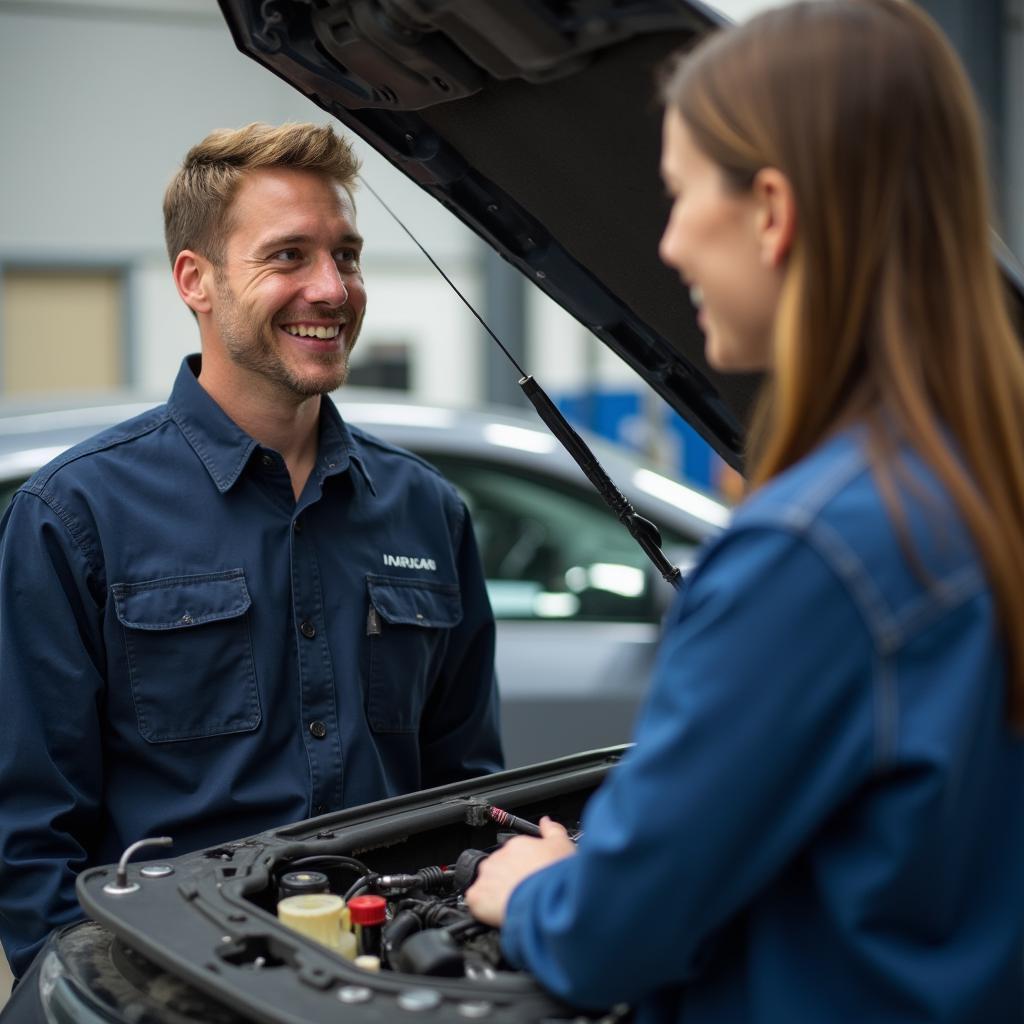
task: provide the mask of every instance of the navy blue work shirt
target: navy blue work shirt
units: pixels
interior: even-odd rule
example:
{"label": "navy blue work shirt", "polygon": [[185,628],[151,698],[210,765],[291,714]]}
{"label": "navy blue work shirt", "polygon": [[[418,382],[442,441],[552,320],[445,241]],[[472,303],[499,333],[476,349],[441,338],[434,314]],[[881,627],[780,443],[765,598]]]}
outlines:
{"label": "navy blue work shirt", "polygon": [[0,933],[15,975],[21,974],[51,928],[79,916],[74,879],[85,866],[116,861],[126,846],[142,837],[172,835],[178,854],[333,810],[498,770],[502,765],[493,663],[494,625],[468,512],[450,484],[420,458],[347,426],[328,397],[322,400],[317,463],[297,503],[283,458],[242,431],[199,385],[197,356],[182,365],[168,403],[80,444],[35,474],[17,493],[3,521],[0,552]]}
{"label": "navy blue work shirt", "polygon": [[635,1002],[637,1024],[783,1024],[934,1022],[973,1024],[1024,1021],[1024,743],[1006,724],[1007,672],[994,600],[974,543],[948,492],[921,460],[905,450],[891,477],[903,511],[902,533],[872,471],[860,430],[838,435],[755,493],[702,555],[670,613],[635,746],[588,804],[577,854],[525,879],[510,895],[502,937],[505,954],[557,993],[583,1006]]}

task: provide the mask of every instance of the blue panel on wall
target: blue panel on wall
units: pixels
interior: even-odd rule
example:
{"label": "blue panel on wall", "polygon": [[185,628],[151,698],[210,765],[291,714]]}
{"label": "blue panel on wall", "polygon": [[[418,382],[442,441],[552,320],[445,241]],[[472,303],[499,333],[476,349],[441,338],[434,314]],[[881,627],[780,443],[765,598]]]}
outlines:
{"label": "blue panel on wall", "polygon": [[[636,428],[636,420],[643,415],[642,396],[634,391],[603,391],[555,393],[551,396],[561,411],[574,426],[637,450],[637,438],[642,435]],[[712,490],[718,458],[701,436],[680,417],[666,407],[661,425],[675,441],[679,459],[673,468],[677,476],[705,490]]]}
{"label": "blue panel on wall", "polygon": [[695,430],[675,412],[670,412],[667,417],[669,429],[680,437],[681,441],[682,464],[681,469],[683,477],[690,482],[706,490],[712,490],[714,465],[717,457],[711,448]]}

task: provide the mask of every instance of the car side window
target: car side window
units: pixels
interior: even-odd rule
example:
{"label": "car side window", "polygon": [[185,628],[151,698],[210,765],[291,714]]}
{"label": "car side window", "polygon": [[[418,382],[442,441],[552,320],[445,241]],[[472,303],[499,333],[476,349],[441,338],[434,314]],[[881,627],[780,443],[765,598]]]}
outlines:
{"label": "car side window", "polygon": [[[667,587],[637,544],[602,502],[583,484],[577,490],[551,477],[430,452],[427,457],[457,487],[471,511],[492,606],[497,619],[554,619],[584,621],[657,621],[665,600],[658,601],[654,588]],[[694,547],[692,539],[663,531],[664,545],[676,552]]]}

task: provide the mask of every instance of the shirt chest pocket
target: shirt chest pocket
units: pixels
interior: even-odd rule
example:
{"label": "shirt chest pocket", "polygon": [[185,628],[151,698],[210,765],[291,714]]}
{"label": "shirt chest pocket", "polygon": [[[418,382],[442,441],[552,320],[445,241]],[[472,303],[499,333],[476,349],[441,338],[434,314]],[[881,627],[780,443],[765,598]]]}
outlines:
{"label": "shirt chest pocket", "polygon": [[378,732],[417,732],[431,684],[444,656],[449,632],[463,617],[458,585],[369,574],[366,578],[369,601],[366,633],[367,653],[367,718],[372,729]]}
{"label": "shirt chest pocket", "polygon": [[201,738],[256,729],[261,719],[248,612],[251,602],[242,568],[222,572],[112,585],[111,589],[124,638],[130,681],[140,734],[152,743]]}

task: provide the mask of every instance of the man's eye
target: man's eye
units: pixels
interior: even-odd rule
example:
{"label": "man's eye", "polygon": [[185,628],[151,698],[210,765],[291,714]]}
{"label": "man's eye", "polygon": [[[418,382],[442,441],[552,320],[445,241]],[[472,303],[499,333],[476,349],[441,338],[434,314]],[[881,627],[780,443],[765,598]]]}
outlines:
{"label": "man's eye", "polygon": [[350,266],[359,266],[360,255],[359,251],[354,249],[343,249],[338,251],[335,255],[338,262]]}
{"label": "man's eye", "polygon": [[294,262],[298,260],[300,255],[297,249],[285,249],[274,253],[272,257],[275,260],[283,262]]}

